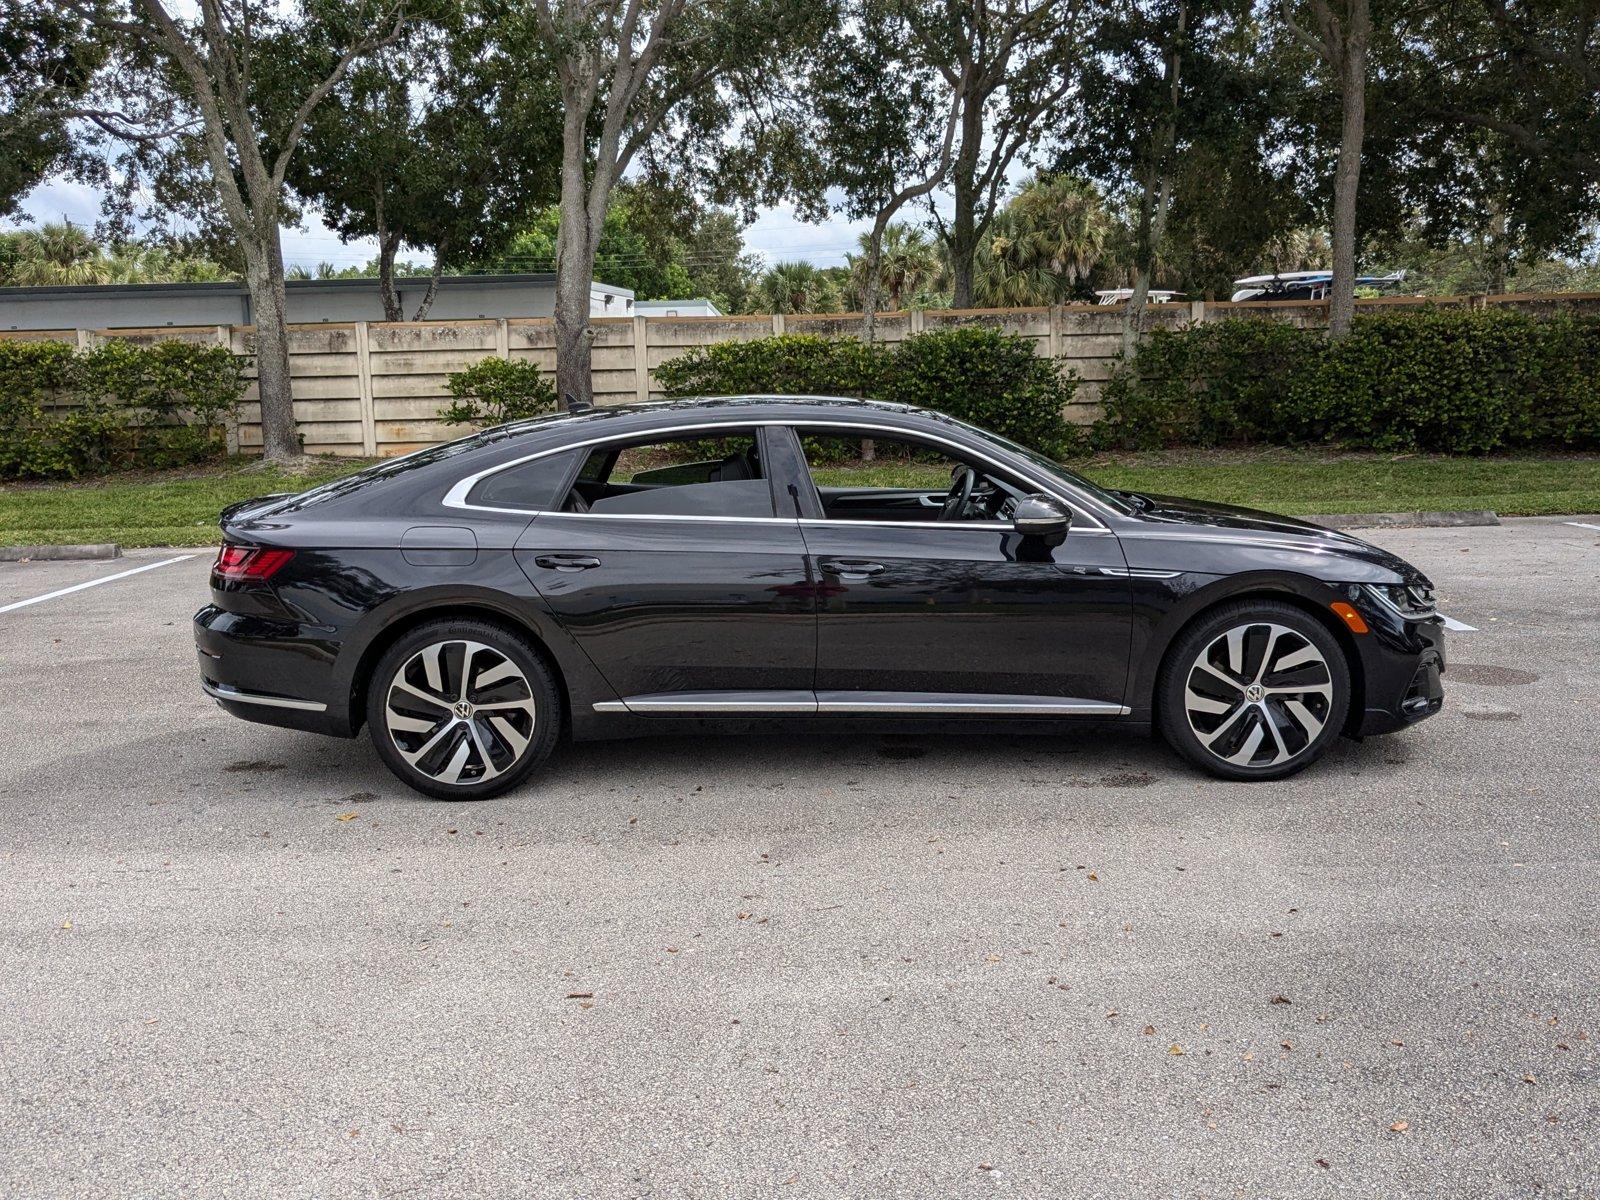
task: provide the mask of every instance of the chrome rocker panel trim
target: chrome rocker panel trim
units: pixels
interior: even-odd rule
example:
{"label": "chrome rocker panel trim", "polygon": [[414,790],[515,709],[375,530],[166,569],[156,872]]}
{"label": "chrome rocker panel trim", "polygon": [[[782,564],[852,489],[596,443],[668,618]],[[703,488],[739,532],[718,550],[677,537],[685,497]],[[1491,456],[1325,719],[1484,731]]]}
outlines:
{"label": "chrome rocker panel trim", "polygon": [[785,690],[781,691],[714,691],[658,693],[593,703],[593,710],[600,713],[669,714],[748,713],[961,715],[1030,716],[1130,716],[1131,709],[1119,703],[1050,696],[836,690]]}

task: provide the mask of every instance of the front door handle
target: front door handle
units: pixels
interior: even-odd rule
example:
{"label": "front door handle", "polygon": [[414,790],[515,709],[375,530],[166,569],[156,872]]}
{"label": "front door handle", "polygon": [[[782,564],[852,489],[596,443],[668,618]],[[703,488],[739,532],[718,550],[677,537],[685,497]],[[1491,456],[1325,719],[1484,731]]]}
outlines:
{"label": "front door handle", "polygon": [[821,560],[819,564],[821,570],[825,573],[842,577],[868,577],[883,573],[886,569],[884,564],[867,560],[829,558]]}
{"label": "front door handle", "polygon": [[599,558],[591,555],[575,554],[544,554],[535,556],[534,561],[538,567],[564,572],[573,572],[598,567],[602,564]]}

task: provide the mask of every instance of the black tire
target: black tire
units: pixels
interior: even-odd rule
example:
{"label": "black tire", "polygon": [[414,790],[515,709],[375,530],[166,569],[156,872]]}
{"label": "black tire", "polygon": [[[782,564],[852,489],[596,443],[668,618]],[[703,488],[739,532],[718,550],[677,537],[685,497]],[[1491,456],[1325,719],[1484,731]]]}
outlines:
{"label": "black tire", "polygon": [[366,716],[370,737],[382,761],[401,781],[424,795],[443,800],[483,800],[513,789],[548,758],[561,732],[562,712],[559,690],[548,665],[530,640],[482,620],[441,620],[425,624],[401,637],[376,663],[367,691]]}
{"label": "black tire", "polygon": [[1245,781],[1274,780],[1295,774],[1320,758],[1344,727],[1351,696],[1350,672],[1344,649],[1333,633],[1312,615],[1289,603],[1252,599],[1223,605],[1205,614],[1181,634],[1169,649],[1157,681],[1158,726],[1169,745],[1199,768],[1220,778]]}

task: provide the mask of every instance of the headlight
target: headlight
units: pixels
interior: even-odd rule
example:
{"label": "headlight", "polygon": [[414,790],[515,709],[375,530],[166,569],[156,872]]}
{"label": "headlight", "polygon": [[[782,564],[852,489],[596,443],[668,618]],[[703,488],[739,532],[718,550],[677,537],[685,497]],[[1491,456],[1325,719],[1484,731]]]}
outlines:
{"label": "headlight", "polygon": [[1364,586],[1366,591],[1381,603],[1407,620],[1419,620],[1434,616],[1436,612],[1436,603],[1432,589],[1419,585],[1381,585],[1369,584]]}

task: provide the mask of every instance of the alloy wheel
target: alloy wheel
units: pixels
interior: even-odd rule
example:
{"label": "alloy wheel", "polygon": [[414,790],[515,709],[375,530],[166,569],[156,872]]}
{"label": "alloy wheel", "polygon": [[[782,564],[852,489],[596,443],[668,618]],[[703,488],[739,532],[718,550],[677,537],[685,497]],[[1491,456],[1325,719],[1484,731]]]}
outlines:
{"label": "alloy wheel", "polygon": [[385,702],[385,723],[396,750],[408,765],[435,783],[465,786],[495,778],[515,766],[530,745],[538,716],[532,690],[525,673],[504,653],[483,643],[462,639],[436,642],[413,653],[391,679]]}
{"label": "alloy wheel", "polygon": [[1325,728],[1333,703],[1333,676],[1322,653],[1306,636],[1284,625],[1267,621],[1237,625],[1214,638],[1193,662],[1186,681],[1184,703],[1189,726],[1205,750],[1224,762],[1246,768],[1275,767],[1308,751]]}

